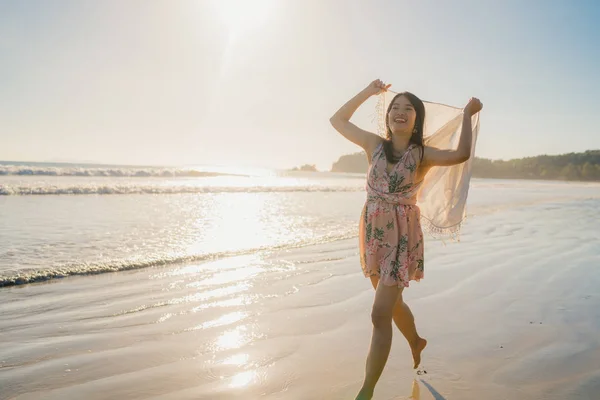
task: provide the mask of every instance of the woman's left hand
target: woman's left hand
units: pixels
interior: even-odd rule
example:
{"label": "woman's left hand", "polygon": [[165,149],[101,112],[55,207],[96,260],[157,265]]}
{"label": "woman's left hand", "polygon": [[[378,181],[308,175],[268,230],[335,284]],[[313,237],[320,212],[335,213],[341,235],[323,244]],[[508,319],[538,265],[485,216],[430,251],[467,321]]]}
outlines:
{"label": "woman's left hand", "polygon": [[464,108],[463,110],[464,114],[469,115],[467,116],[472,116],[481,111],[483,107],[482,103],[479,99],[475,98],[471,98],[468,103]]}

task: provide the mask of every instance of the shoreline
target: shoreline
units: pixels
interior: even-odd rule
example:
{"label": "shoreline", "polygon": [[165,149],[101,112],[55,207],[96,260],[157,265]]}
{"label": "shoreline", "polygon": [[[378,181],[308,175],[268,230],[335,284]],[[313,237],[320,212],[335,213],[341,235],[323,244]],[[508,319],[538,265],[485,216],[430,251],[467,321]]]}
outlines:
{"label": "shoreline", "polygon": [[[119,260],[112,263],[89,263],[66,265],[51,268],[37,269],[33,268],[17,270],[11,275],[5,273],[0,275],[0,293],[8,288],[21,287],[38,284],[49,284],[69,278],[76,277],[86,278],[98,275],[140,270],[151,268],[174,268],[180,265],[208,262],[257,253],[263,253],[268,254],[273,252],[318,246],[329,243],[342,242],[349,240],[356,240],[359,232],[355,234],[346,234],[336,238],[330,238],[324,242],[320,240],[303,243],[283,243],[276,246],[242,249],[237,251],[175,256],[167,259],[127,260]],[[576,197],[565,196],[567,197],[544,198],[525,201],[518,203],[512,202],[509,206],[502,203],[479,204],[475,206],[467,206],[467,214],[461,224],[462,226],[472,219],[514,209],[533,208],[546,205],[560,205],[590,201],[594,201],[595,197],[586,196]],[[428,243],[443,242],[451,239],[444,237],[438,237],[426,234],[425,236]]]}

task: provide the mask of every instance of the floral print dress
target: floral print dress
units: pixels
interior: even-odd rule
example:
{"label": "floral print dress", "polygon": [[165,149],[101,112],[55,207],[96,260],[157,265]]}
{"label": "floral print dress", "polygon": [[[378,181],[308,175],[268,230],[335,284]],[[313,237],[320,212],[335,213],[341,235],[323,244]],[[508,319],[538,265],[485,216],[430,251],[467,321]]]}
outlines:
{"label": "floral print dress", "polygon": [[367,177],[367,199],[363,209],[359,228],[361,266],[366,277],[377,276],[382,284],[389,286],[408,287],[411,280],[421,280],[424,276],[424,256],[423,235],[420,223],[420,211],[416,203],[416,196],[421,183],[415,183],[417,161],[413,154],[414,145],[410,145],[402,157],[388,174],[387,169],[387,162],[382,143],[373,154]]}

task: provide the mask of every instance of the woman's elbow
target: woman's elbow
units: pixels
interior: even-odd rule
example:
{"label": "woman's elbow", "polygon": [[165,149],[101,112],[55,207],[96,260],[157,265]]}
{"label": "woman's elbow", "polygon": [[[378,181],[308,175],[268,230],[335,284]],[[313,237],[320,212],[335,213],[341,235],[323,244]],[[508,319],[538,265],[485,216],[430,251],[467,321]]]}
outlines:
{"label": "woman's elbow", "polygon": [[458,155],[457,160],[459,164],[467,161],[471,158],[470,151],[469,153],[465,153],[461,154]]}
{"label": "woman's elbow", "polygon": [[339,127],[342,121],[338,116],[334,114],[329,120],[331,125],[336,129]]}

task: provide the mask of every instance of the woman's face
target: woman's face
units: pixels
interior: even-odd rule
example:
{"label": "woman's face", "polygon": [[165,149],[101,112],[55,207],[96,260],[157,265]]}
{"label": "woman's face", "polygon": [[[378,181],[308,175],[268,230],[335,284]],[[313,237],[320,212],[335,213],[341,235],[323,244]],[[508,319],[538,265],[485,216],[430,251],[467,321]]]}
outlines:
{"label": "woman's face", "polygon": [[413,106],[406,96],[400,96],[395,99],[388,114],[388,125],[392,133],[408,133],[412,134],[415,124],[417,114]]}

